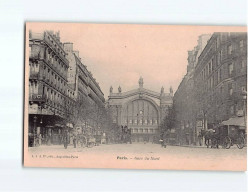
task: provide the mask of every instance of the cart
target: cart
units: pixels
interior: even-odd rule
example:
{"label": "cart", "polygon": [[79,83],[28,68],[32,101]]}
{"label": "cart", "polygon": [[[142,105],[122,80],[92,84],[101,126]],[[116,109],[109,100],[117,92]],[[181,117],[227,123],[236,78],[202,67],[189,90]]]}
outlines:
{"label": "cart", "polygon": [[87,147],[91,148],[92,147],[96,144],[96,138],[94,137],[89,137],[87,141]]}
{"label": "cart", "polygon": [[78,137],[78,144],[79,146],[84,148],[85,147],[86,147],[88,142],[87,141],[87,137],[81,134],[79,134]]}
{"label": "cart", "polygon": [[101,135],[97,135],[93,136],[95,137],[95,145],[98,146],[101,144]]}
{"label": "cart", "polygon": [[228,149],[235,144],[236,144],[239,149],[241,149],[246,146],[246,141],[245,137],[246,133],[244,126],[242,123],[242,117],[237,118],[232,118],[227,121],[222,122],[215,130],[215,132],[211,137],[211,147],[216,147],[217,149],[220,144],[222,147],[223,148]]}
{"label": "cart", "polygon": [[236,144],[239,149],[241,149],[246,145],[246,141],[245,137],[246,133],[246,124],[245,126],[246,120],[245,121],[244,117],[233,117],[226,121],[223,121],[222,124],[227,130],[228,135],[227,136],[225,141],[226,147],[227,149],[231,147],[232,145]]}

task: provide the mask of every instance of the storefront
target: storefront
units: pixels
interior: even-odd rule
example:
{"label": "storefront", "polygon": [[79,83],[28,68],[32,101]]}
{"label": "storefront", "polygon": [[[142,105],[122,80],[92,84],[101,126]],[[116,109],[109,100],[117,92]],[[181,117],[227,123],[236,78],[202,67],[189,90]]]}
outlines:
{"label": "storefront", "polygon": [[64,120],[61,118],[57,116],[43,115],[31,115],[30,113],[29,118],[29,147],[36,147],[42,145],[58,145],[63,144],[63,134],[65,130],[65,129],[70,130],[71,128],[64,125]]}

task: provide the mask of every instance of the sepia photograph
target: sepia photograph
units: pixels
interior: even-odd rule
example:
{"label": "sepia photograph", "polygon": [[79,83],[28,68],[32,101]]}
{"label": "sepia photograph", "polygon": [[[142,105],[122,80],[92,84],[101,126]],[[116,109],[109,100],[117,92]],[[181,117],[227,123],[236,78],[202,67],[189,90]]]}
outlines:
{"label": "sepia photograph", "polygon": [[70,23],[27,22],[25,26],[25,81],[23,145],[24,167],[31,167],[130,169],[198,170],[227,171],[247,171],[247,31],[245,26],[214,26],[180,25]]}

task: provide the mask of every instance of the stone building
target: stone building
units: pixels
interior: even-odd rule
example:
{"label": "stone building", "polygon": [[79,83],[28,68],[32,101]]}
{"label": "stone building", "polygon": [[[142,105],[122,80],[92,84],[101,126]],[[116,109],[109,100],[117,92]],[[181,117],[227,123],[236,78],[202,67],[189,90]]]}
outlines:
{"label": "stone building", "polygon": [[79,56],[79,51],[74,51],[73,48],[73,43],[64,43],[64,48],[67,53],[67,58],[69,62],[68,79],[68,85],[75,90],[75,94],[76,98],[80,100],[84,96],[89,97],[90,101],[94,102],[98,104],[102,104],[103,105],[105,101],[103,92],[101,90],[99,83],[97,83],[91,72],[87,69],[86,65],[83,64],[81,59]]}
{"label": "stone building", "polygon": [[178,142],[183,145],[186,144],[188,145],[197,143],[196,142],[197,133],[196,128],[196,116],[195,112],[194,89],[194,72],[198,62],[198,58],[206,45],[208,40],[212,36],[209,34],[204,34],[200,36],[199,35],[197,47],[196,45],[192,51],[188,51],[188,59],[187,72],[174,95],[173,101],[174,103],[176,114],[176,129],[178,136]]}
{"label": "stone building", "polygon": [[211,128],[215,125],[220,123],[233,117],[243,116],[243,113],[245,101],[243,99],[243,93],[246,93],[247,89],[247,33],[214,33],[199,57],[197,66],[195,67],[194,78],[195,85],[194,92],[195,90],[196,112],[198,123],[204,129]]}
{"label": "stone building", "polygon": [[131,129],[132,139],[133,141],[140,142],[147,140],[152,141],[154,137],[158,137],[159,131],[159,126],[162,119],[166,116],[166,112],[168,107],[172,105],[173,92],[171,88],[170,93],[165,93],[163,86],[160,93],[149,90],[144,88],[143,85],[144,85],[143,78],[139,78],[139,88],[126,92],[122,92],[121,87],[118,88],[118,92],[114,93],[111,86],[107,104],[111,111],[112,112],[113,122],[120,126],[126,126]]}
{"label": "stone building", "polygon": [[[77,51],[73,50],[73,43],[67,42],[69,43],[64,43],[64,48],[67,53],[66,59],[67,58],[69,62],[68,76],[68,86],[72,89],[74,90],[75,96],[76,101],[78,106],[80,107],[80,104],[87,104],[89,103],[88,107],[93,106],[104,107],[105,102],[104,95],[99,85],[96,81],[92,74],[82,62],[82,61],[79,55],[79,51]],[[86,127],[91,127],[95,126],[95,122],[92,122],[94,121],[88,119],[87,126],[86,122],[78,124],[77,125],[80,129],[83,125],[86,129]]]}
{"label": "stone building", "polygon": [[73,98],[73,92],[67,87],[67,74],[69,63],[66,57],[66,53],[60,40],[59,32],[55,33],[48,31],[37,33],[30,31],[29,34],[29,65],[28,69],[29,75],[29,103],[28,107],[29,121],[29,146],[34,146],[37,139],[40,135],[49,144],[59,144],[61,141],[62,132],[64,126],[71,126],[70,117],[72,114],[72,108],[75,102]]}
{"label": "stone building", "polygon": [[[212,128],[216,125],[231,118],[240,117],[244,117],[246,109],[244,109],[246,103],[243,98],[247,90],[247,35],[246,33],[214,33],[212,36],[206,35],[199,37],[198,44],[193,51],[188,51],[188,63],[187,72],[174,95],[174,99],[173,99],[176,111],[177,129],[181,144],[198,144],[198,139],[197,138],[200,131]],[[200,44],[200,42],[204,43],[206,44]]]}

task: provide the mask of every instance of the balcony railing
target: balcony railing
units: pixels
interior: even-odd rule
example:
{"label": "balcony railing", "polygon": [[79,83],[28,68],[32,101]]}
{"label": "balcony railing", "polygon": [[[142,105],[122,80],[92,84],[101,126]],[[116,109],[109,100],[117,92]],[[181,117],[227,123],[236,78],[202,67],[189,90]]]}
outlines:
{"label": "balcony railing", "polygon": [[61,71],[63,70],[58,67],[55,67],[51,60],[47,59],[48,58],[44,58],[44,60],[49,66],[55,70],[55,72],[56,72],[62,77],[66,80],[67,78],[67,72],[65,71]]}

